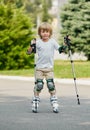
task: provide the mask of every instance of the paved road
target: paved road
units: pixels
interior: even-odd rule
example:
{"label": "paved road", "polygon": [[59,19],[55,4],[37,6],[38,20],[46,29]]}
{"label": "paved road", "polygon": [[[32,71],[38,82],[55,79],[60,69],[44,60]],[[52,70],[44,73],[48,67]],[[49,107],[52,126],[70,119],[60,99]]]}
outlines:
{"label": "paved road", "polygon": [[57,94],[60,106],[60,112],[57,114],[53,113],[50,105],[49,98],[49,94],[45,84],[44,89],[42,92],[40,96],[41,100],[39,109],[39,113],[32,113],[31,108],[31,101],[33,94],[33,82],[29,81],[12,80],[6,79],[0,79],[0,130],[90,130],[90,86],[88,85],[79,85],[78,87],[78,91],[80,98],[81,105],[77,105],[77,100],[74,85],[72,84],[68,84],[56,83]]}

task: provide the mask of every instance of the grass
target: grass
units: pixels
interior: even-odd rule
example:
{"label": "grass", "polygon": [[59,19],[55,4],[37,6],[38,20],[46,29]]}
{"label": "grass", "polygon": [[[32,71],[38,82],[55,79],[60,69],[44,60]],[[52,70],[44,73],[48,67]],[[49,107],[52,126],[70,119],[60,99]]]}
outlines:
{"label": "grass", "polygon": [[[71,65],[70,61],[57,60],[55,61],[54,72],[55,78],[73,78],[72,67],[72,65],[74,65],[74,71],[77,79],[78,78],[90,78],[90,61],[74,61],[74,63],[72,64]],[[21,76],[30,76],[30,77],[34,76],[34,70],[32,67],[31,69],[21,70],[6,70],[0,71],[0,75],[6,75]]]}
{"label": "grass", "polygon": [[55,72],[55,76],[59,78],[72,78],[73,77],[72,68],[74,68],[74,71],[77,78],[90,78],[90,61],[73,61],[75,62],[71,64],[70,61],[61,61],[57,60],[56,62],[55,60],[55,68],[54,66]]}

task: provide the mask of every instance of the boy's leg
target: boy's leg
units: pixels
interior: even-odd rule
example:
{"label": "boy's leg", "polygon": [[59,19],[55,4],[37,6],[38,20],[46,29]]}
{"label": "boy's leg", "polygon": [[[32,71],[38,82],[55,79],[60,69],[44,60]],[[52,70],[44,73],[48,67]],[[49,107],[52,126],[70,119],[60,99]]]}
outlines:
{"label": "boy's leg", "polygon": [[34,96],[32,100],[32,112],[37,113],[39,105],[40,100],[39,96]]}
{"label": "boy's leg", "polygon": [[56,95],[55,85],[53,79],[47,79],[47,86],[49,90],[50,96],[51,94],[50,101],[53,108],[53,112],[58,113],[58,105],[59,107]]}
{"label": "boy's leg", "polygon": [[40,100],[39,95],[41,91],[43,88],[43,83],[44,85],[42,77],[42,72],[40,71],[36,71],[37,73],[36,74],[36,78],[34,90],[34,96],[32,102],[32,111],[36,113],[37,113],[39,105]]}
{"label": "boy's leg", "polygon": [[34,92],[34,96],[32,102],[32,111],[36,113],[38,110],[40,100],[39,95],[41,91],[43,88],[43,80],[41,79],[37,79],[35,83]]}
{"label": "boy's leg", "polygon": [[53,78],[54,76],[53,75],[53,71],[49,71],[51,72],[48,72],[46,77],[47,85],[49,91],[51,98],[50,96],[50,101],[53,108],[53,112],[58,113],[59,111],[58,112],[58,107],[59,107],[56,95],[56,91],[54,82]]}
{"label": "boy's leg", "polygon": [[54,95],[50,97],[50,101],[53,108],[53,112],[58,113],[59,112],[58,107],[59,107],[56,95]]}

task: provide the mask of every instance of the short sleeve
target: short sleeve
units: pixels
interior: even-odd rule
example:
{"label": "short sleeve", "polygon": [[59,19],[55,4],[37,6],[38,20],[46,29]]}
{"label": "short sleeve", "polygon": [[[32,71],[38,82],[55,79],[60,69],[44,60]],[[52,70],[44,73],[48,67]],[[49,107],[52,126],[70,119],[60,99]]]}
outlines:
{"label": "short sleeve", "polygon": [[60,46],[54,38],[53,41],[53,42],[55,50],[58,50]]}

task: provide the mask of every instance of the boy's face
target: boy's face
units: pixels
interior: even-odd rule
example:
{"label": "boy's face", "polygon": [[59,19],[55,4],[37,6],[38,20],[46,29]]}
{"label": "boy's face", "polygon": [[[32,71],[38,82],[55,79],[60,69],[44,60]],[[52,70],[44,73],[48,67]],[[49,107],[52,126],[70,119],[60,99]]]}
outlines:
{"label": "boy's face", "polygon": [[41,29],[40,34],[41,37],[43,41],[48,41],[50,37],[50,31],[48,30]]}

